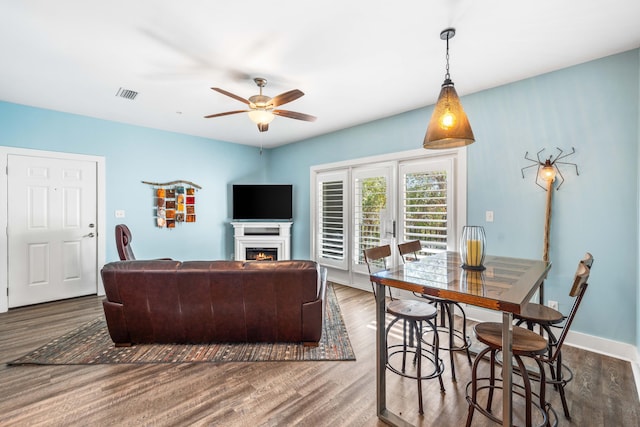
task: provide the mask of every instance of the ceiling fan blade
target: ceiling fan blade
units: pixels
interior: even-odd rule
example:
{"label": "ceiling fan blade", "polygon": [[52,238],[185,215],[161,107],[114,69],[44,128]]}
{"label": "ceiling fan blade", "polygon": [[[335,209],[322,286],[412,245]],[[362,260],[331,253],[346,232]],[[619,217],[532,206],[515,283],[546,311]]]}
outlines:
{"label": "ceiling fan blade", "polygon": [[242,113],[250,111],[251,110],[234,110],[236,111],[232,111],[220,113],[204,116],[204,118],[211,118],[229,115],[233,114]]}
{"label": "ceiling fan blade", "polygon": [[250,102],[246,99],[234,94],[220,88],[212,87],[211,89],[225,95],[235,99],[248,105],[250,105]]}
{"label": "ceiling fan blade", "polygon": [[269,101],[269,105],[276,107],[280,106],[293,101],[303,96],[304,94],[303,92],[297,89],[294,89],[276,96]]}
{"label": "ceiling fan blade", "polygon": [[314,116],[302,113],[285,110],[273,110],[272,113],[279,116],[295,119],[300,120],[314,122],[317,118]]}

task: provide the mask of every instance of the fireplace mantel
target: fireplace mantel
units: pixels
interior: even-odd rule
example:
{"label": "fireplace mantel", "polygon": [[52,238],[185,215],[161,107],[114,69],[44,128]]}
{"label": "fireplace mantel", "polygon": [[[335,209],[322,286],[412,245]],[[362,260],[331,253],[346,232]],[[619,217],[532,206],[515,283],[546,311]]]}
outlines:
{"label": "fireplace mantel", "polygon": [[246,252],[247,248],[273,248],[277,250],[277,260],[290,260],[290,242],[292,222],[248,222],[231,222],[234,229],[235,253],[234,260],[246,260]]}

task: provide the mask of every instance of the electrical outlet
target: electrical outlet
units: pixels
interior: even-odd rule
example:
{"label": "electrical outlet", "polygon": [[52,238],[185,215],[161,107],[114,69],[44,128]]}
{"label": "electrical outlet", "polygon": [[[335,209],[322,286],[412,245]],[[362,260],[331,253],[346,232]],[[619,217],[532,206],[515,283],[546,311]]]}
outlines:
{"label": "electrical outlet", "polygon": [[548,307],[549,307],[555,310],[558,310],[558,302],[553,300],[548,300],[548,304],[547,302]]}

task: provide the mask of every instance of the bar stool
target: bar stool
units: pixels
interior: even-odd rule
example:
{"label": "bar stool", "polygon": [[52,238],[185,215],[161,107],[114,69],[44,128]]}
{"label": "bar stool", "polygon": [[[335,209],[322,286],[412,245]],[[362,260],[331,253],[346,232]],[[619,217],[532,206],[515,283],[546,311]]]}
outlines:
{"label": "bar stool", "polygon": [[[533,330],[534,325],[540,325],[547,335],[548,345],[547,356],[542,360],[549,365],[551,378],[547,378],[547,383],[553,385],[560,395],[564,413],[566,419],[571,420],[565,393],[565,387],[573,378],[573,372],[567,365],[563,364],[561,349],[563,342],[588,285],[585,278],[583,283],[577,275],[570,292],[570,297],[575,298],[569,316],[564,316],[561,312],[540,304],[530,303],[525,306],[520,314],[514,315],[516,326],[526,322],[528,330]],[[580,263],[588,268],[589,274],[594,261],[593,255],[587,252]],[[563,327],[559,338],[554,334],[553,329]]]}
{"label": "bar stool", "polygon": [[[536,357],[547,352],[547,341],[537,333],[521,327],[513,326],[513,333],[512,353],[523,381],[523,385],[512,384],[513,393],[525,398],[525,418],[526,426],[532,426],[532,406],[536,406],[542,417],[542,423],[536,427],[549,425],[548,411],[550,407],[545,400],[545,371],[542,362]],[[496,378],[495,371],[497,362],[496,355],[502,348],[502,324],[495,322],[485,322],[474,325],[474,331],[478,340],[488,346],[478,353],[472,367],[472,379],[467,385],[467,399],[469,406],[466,426],[470,427],[475,409],[495,422],[502,423],[501,419],[492,414],[493,393],[495,389],[501,389],[501,379]],[[530,378],[526,367],[522,359],[523,355],[533,359],[538,366],[540,380],[539,399],[539,403],[534,402],[532,397],[537,395],[532,391]],[[489,377],[478,377],[478,368],[486,353],[490,353],[490,372]],[[478,392],[482,390],[488,390],[486,406],[481,405],[478,400]],[[471,393],[468,392],[471,385]]]}
{"label": "bar stool", "polygon": [[[389,291],[391,300],[386,306],[386,312],[394,317],[385,330],[387,344],[390,330],[399,320],[403,320],[403,339],[401,344],[387,345],[385,365],[387,369],[403,377],[417,380],[418,393],[419,413],[424,414],[422,394],[422,380],[438,378],[441,386],[441,392],[445,392],[442,376],[444,365],[439,356],[439,337],[435,333],[431,349],[422,347],[422,326],[425,322],[429,327],[435,330],[435,326],[433,322],[437,316],[437,309],[430,304],[423,301],[394,299]],[[370,275],[374,272],[376,264],[386,270],[386,259],[392,254],[389,244],[364,250],[364,259]],[[412,355],[413,363],[416,367],[415,373],[408,373],[406,369],[406,361],[407,355]],[[425,373],[423,369],[423,359],[429,361],[433,369]],[[375,284],[372,282],[374,297],[376,293]],[[397,356],[401,357],[401,363],[396,362]],[[407,337],[407,327],[409,327],[409,337]]]}
{"label": "bar stool", "polygon": [[[452,380],[455,382],[456,378],[453,352],[458,351],[465,351],[470,366],[472,362],[469,349],[471,345],[471,341],[466,332],[466,313],[460,304],[456,302],[434,296],[422,294],[414,293],[415,295],[426,299],[432,304],[439,308],[441,320],[435,331],[441,331],[447,333],[449,338],[448,347],[442,346],[439,348],[448,352],[449,350]],[[406,243],[398,244],[398,249],[404,263],[408,262],[419,261],[418,255],[422,248],[420,240],[414,240]],[[454,328],[454,313],[457,306],[462,318],[462,326],[460,331]],[[456,340],[461,343],[456,345]]]}

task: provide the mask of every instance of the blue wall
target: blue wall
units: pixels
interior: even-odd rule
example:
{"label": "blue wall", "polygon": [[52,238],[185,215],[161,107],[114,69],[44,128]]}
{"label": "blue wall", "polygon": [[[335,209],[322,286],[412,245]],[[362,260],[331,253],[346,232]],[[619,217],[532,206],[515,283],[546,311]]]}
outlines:
{"label": "blue wall", "polygon": [[[260,182],[265,181],[269,152],[261,156],[257,148],[189,136],[13,104],[0,102],[0,145],[42,150],[104,156],[106,160],[106,198],[107,262],[118,259],[113,236],[114,225],[125,222],[132,230],[134,251],[139,258],[171,257],[177,259],[228,259],[233,252],[233,234],[229,221],[231,214],[229,199],[231,184],[237,182]],[[180,224],[174,229],[157,229],[154,220],[154,190],[140,181],[165,182],[178,179],[189,180],[204,188],[196,192],[196,208],[197,222]],[[116,209],[126,211],[126,217],[122,219],[113,217]]]}
{"label": "blue wall", "polygon": [[[589,334],[629,343],[640,342],[638,279],[638,145],[640,140],[639,49],[463,97],[463,101],[478,142],[468,147],[468,223],[485,225],[491,254],[541,258],[545,197],[545,192],[534,184],[532,170],[522,179],[520,169],[531,164],[522,157],[545,147],[545,155],[555,154],[555,147],[577,150],[567,161],[578,163],[580,176],[568,165],[560,166],[566,180],[561,189],[554,193],[550,257],[554,264],[545,288],[547,299],[559,300],[561,311],[569,308],[568,286],[578,260],[587,249],[596,257],[590,288],[573,329]],[[111,233],[115,224],[125,221],[134,231],[134,248],[139,258],[170,256],[177,259],[206,259],[229,258],[233,250],[229,200],[230,184],[238,182],[274,182],[294,184],[293,258],[309,258],[309,168],[315,165],[419,148],[433,107],[429,107],[267,151],[261,156],[257,148],[238,145],[0,102],[0,145],[105,156],[107,176],[107,231]],[[139,181],[167,181],[177,179],[191,180],[205,187],[196,194],[198,222],[179,226],[176,230],[157,229],[153,222],[153,194],[151,188]],[[107,260],[117,259],[113,239],[107,238]],[[495,211],[495,223],[484,223],[484,211]],[[116,208],[126,210],[125,220],[113,218]]]}
{"label": "blue wall", "polygon": [[[573,330],[628,343],[636,343],[638,288],[638,220],[639,50],[628,52],[467,96],[462,101],[474,129],[476,143],[468,147],[468,223],[485,225],[490,254],[541,258],[543,236],[546,192],[534,183],[535,168],[527,170],[523,180],[520,169],[531,164],[523,156],[528,151],[534,158],[537,151],[544,148],[543,156],[557,155],[556,146],[567,151],[575,146],[576,154],[565,159],[578,165],[579,177],[571,165],[559,165],[565,181],[560,190],[554,192],[549,256],[553,266],[545,286],[546,298],[559,301],[561,311],[568,311],[572,302],[567,293],[578,261],[587,250],[593,253],[595,260],[590,287]],[[420,148],[432,109],[430,107],[274,149],[271,158],[273,164],[288,166],[270,168],[270,180],[296,182],[296,196],[293,250],[296,257],[307,258],[310,252],[309,202],[309,168],[314,165]],[[484,223],[485,210],[495,211],[495,223]]]}

